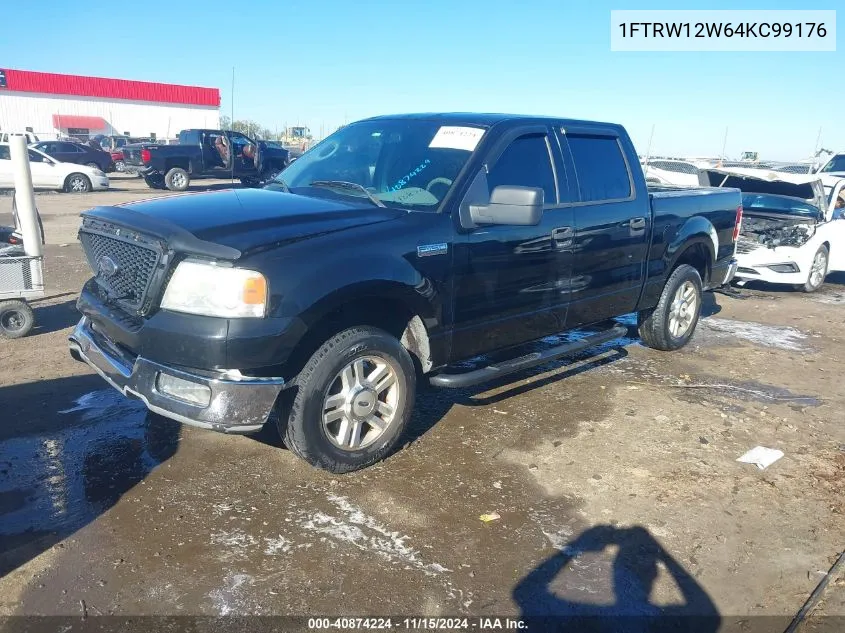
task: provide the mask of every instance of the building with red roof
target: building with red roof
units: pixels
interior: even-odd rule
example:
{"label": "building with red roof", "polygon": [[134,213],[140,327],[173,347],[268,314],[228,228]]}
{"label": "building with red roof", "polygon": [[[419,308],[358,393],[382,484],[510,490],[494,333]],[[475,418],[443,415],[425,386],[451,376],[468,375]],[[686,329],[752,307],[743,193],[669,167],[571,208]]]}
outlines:
{"label": "building with red roof", "polygon": [[0,132],[32,132],[42,139],[69,136],[85,139],[98,134],[164,138],[174,138],[180,130],[190,128],[219,128],[220,89],[184,85],[6,69],[0,69]]}

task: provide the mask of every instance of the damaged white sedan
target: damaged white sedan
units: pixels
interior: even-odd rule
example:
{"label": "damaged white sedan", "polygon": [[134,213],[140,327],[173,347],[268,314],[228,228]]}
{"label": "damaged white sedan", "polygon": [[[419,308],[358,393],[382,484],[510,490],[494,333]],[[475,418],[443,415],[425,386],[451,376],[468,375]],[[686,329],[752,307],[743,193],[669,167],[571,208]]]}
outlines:
{"label": "damaged white sedan", "polygon": [[845,179],[838,181],[827,195],[818,175],[799,175],[755,169],[737,168],[713,169],[701,170],[699,179],[702,185],[739,188],[743,193],[743,220],[736,248],[738,267],[735,279],[739,285],[755,280],[779,284],[788,284],[806,292],[813,292],[822,286],[827,275],[835,271],[845,271],[845,219],[835,219],[836,202],[845,184]]}

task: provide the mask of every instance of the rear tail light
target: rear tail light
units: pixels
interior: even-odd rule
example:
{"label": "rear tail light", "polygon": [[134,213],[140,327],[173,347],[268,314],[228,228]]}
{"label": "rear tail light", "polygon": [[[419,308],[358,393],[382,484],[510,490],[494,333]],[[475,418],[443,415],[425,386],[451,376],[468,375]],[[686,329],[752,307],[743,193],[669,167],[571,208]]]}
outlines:
{"label": "rear tail light", "polygon": [[150,149],[142,149],[140,153],[142,162],[147,163],[151,161],[151,154],[149,150]]}
{"label": "rear tail light", "polygon": [[736,216],[736,222],[733,234],[733,241],[736,242],[738,238],[740,233],[741,225],[743,214],[743,208],[741,205],[737,207]]}

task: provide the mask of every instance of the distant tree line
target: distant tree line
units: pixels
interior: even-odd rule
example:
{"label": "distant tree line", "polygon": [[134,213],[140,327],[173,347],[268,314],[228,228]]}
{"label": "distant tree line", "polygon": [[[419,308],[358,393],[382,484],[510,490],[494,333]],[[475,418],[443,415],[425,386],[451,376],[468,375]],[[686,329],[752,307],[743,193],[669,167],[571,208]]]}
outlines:
{"label": "distant tree line", "polygon": [[229,116],[223,115],[220,118],[220,123],[221,129],[240,132],[252,138],[262,140],[278,140],[284,132],[284,130],[278,132],[262,126],[261,124],[251,120],[238,120],[232,121]]}

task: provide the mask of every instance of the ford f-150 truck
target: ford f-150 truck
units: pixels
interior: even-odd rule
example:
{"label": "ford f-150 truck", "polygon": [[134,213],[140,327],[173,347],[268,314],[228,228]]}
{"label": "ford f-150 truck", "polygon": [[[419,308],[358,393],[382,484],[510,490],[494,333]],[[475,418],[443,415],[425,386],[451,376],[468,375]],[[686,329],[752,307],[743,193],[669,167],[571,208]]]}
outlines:
{"label": "ford f-150 truck", "polygon": [[125,168],[131,171],[137,170],[149,187],[182,192],[187,189],[191,179],[199,177],[238,178],[246,185],[256,185],[272,179],[290,163],[288,151],[263,141],[255,141],[236,131],[188,129],[179,132],[179,143],[174,145],[143,143],[125,145],[122,150]]}
{"label": "ford f-150 truck", "polygon": [[[231,190],[157,199],[85,211],[79,236],[94,274],[82,289],[77,305],[83,316],[70,337],[70,351],[123,393],[142,400],[150,410],[184,423],[230,433],[255,433],[269,421],[277,425],[289,449],[312,464],[337,473],[362,468],[384,457],[397,445],[409,420],[420,379],[440,387],[466,387],[504,376],[624,335],[628,330],[610,319],[636,311],[641,339],[654,349],[675,350],[689,342],[701,312],[702,291],[727,284],[735,272],[734,249],[742,210],[739,190],[706,188],[648,191],[634,147],[621,125],[510,115],[436,114],[372,118],[345,126],[307,152],[263,189]],[[567,330],[594,325],[592,334],[526,354],[519,345]],[[496,350],[499,361],[465,362]]]}

